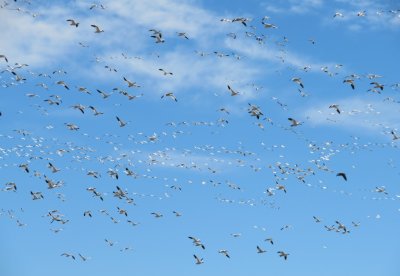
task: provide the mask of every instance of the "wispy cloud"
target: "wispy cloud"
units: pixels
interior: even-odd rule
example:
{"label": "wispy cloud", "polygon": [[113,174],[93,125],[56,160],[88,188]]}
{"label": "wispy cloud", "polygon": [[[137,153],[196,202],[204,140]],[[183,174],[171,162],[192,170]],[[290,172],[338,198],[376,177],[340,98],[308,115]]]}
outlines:
{"label": "wispy cloud", "polygon": [[277,13],[285,13],[304,14],[319,9],[323,4],[323,0],[290,0],[288,1],[280,1],[279,0],[277,4],[264,4],[265,8],[268,12]]}
{"label": "wispy cloud", "polygon": [[[385,133],[392,129],[396,129],[400,128],[399,118],[400,112],[397,103],[393,103],[373,100],[357,97],[352,97],[354,98],[341,99],[334,103],[330,102],[325,102],[321,103],[317,106],[306,109],[303,116],[308,118],[308,123],[316,125],[327,125],[334,127],[352,129],[376,130],[385,132]],[[342,112],[339,114],[328,106],[333,104],[337,104]]]}

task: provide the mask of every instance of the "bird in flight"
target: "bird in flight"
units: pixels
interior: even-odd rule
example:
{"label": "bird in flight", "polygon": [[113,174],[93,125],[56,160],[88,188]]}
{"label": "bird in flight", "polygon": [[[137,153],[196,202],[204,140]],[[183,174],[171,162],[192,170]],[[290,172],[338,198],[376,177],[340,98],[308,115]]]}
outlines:
{"label": "bird in flight", "polygon": [[341,177],[346,181],[347,181],[347,177],[345,173],[341,172],[340,172],[336,174],[336,176],[340,176]]}
{"label": "bird in flight", "polygon": [[204,262],[203,258],[201,258],[197,257],[195,254],[193,255],[196,261],[196,264],[199,265],[204,263]]}
{"label": "bird in flight", "polygon": [[100,28],[100,27],[94,24],[92,24],[91,27],[93,27],[95,29],[95,33],[100,33],[105,31],[101,29]]}
{"label": "bird in flight", "polygon": [[304,86],[302,82],[301,78],[297,77],[295,77],[291,79],[292,81],[293,82],[294,82],[300,85],[301,88],[304,88]]}
{"label": "bird in flight", "polygon": [[116,118],[118,122],[120,127],[123,127],[127,125],[128,124],[117,116],[116,117]]}
{"label": "bird in flight", "polygon": [[290,127],[291,125],[291,127],[295,127],[302,124],[302,123],[292,118],[288,118],[288,119],[291,123]]}
{"label": "bird in flight", "polygon": [[154,38],[156,43],[164,43],[165,41],[162,37],[162,33],[160,31],[153,29],[148,30],[154,33],[150,36]]}
{"label": "bird in flight", "polygon": [[259,254],[263,253],[268,252],[257,245],[256,249],[257,247],[257,253],[261,253]]}
{"label": "bird in flight", "polygon": [[340,108],[339,110],[339,105],[335,104],[333,104],[328,107],[332,109],[334,109],[339,115],[341,112]]}
{"label": "bird in flight", "polygon": [[238,91],[233,90],[230,86],[231,85],[227,85],[228,90],[231,92],[231,96],[236,96],[240,94]]}
{"label": "bird in flight", "polygon": [[286,261],[287,259],[287,258],[289,254],[290,253],[286,253],[283,251],[279,251],[276,253],[278,253],[280,257],[283,257]]}
{"label": "bird in flight", "polygon": [[172,93],[174,92],[169,92],[165,93],[165,94],[161,96],[161,98],[168,97],[169,97],[175,101],[176,103],[178,101],[174,94]]}
{"label": "bird in flight", "polygon": [[352,79],[347,79],[343,80],[343,83],[347,83],[350,84],[351,87],[354,91],[355,87],[354,80]]}
{"label": "bird in flight", "polygon": [[78,27],[79,26],[79,22],[78,22],[73,19],[67,19],[69,20],[65,20],[70,23],[71,27],[72,26]]}
{"label": "bird in flight", "polygon": [[0,58],[3,58],[7,63],[8,61],[8,60],[6,56],[2,54],[0,54]]}
{"label": "bird in flight", "polygon": [[139,85],[135,82],[133,82],[129,80],[124,77],[123,76],[123,80],[128,84],[128,87],[140,87],[140,85]]}
{"label": "bird in flight", "polygon": [[222,254],[228,258],[230,258],[230,256],[227,250],[223,249],[222,249],[217,252],[221,254]]}
{"label": "bird in flight", "polygon": [[74,261],[76,259],[75,256],[69,253],[62,253],[61,256],[69,257],[73,259]]}

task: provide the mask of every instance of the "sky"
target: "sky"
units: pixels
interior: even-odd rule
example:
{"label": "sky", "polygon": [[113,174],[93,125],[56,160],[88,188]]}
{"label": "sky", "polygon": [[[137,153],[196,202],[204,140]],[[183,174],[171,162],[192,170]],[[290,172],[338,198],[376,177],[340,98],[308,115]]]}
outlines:
{"label": "sky", "polygon": [[76,1],[3,1],[0,5],[0,241],[0,276],[40,275],[122,275],[267,275],[399,275],[400,188],[399,184],[400,102],[399,55],[400,37],[400,6],[397,1],[343,0],[216,1],[204,0],[119,0],[98,2]]}

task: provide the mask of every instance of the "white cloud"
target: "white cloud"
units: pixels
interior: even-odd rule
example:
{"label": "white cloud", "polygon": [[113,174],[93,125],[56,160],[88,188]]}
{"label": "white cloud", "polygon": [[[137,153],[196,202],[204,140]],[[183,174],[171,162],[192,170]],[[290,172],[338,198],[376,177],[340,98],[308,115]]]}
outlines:
{"label": "white cloud", "polygon": [[335,102],[334,104],[338,104],[342,114],[337,114],[335,110],[328,107],[333,103],[331,102],[321,103],[317,106],[306,109],[303,116],[308,118],[307,122],[316,125],[327,125],[340,128],[372,130],[378,130],[386,132],[392,129],[396,129],[400,128],[400,123],[398,119],[400,115],[400,109],[397,103],[369,100],[364,98],[354,97],[355,98],[342,99]]}
{"label": "white cloud", "polygon": [[287,1],[278,1],[281,3],[275,4],[265,4],[265,8],[268,12],[277,13],[286,13],[303,14],[308,13],[312,11],[314,11],[322,7],[323,5],[323,0],[291,0]]}

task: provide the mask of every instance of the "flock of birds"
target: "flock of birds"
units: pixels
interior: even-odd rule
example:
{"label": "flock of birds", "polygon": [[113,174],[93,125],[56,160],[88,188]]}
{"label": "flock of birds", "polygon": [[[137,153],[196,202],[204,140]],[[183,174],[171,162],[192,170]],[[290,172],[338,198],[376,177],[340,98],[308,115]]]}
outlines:
{"label": "flock of birds", "polygon": [[[18,168],[19,173],[28,175],[31,180],[38,179],[46,184],[42,187],[35,186],[37,190],[25,191],[32,201],[44,201],[49,197],[55,197],[61,202],[68,202],[66,195],[61,192],[68,182],[58,175],[77,173],[89,179],[93,185],[78,188],[102,203],[110,200],[110,195],[119,202],[113,211],[103,208],[98,212],[116,224],[124,220],[128,225],[136,226],[140,224],[131,217],[131,212],[142,198],[169,199],[172,193],[178,193],[185,189],[185,185],[197,183],[214,187],[223,187],[232,191],[244,191],[245,187],[227,179],[221,180],[219,174],[223,175],[224,166],[255,173],[270,171],[274,184],[264,187],[262,195],[257,198],[236,200],[219,195],[216,199],[223,203],[249,205],[266,205],[272,208],[277,208],[269,198],[276,197],[278,193],[290,193],[292,179],[305,186],[326,190],[330,190],[323,182],[314,180],[325,174],[333,174],[344,183],[351,182],[347,171],[335,170],[329,164],[330,160],[343,152],[352,153],[366,149],[372,150],[387,147],[398,150],[397,141],[400,137],[396,129],[382,126],[390,142],[361,144],[355,136],[349,143],[317,142],[307,138],[299,130],[308,122],[286,115],[289,106],[276,97],[270,98],[270,102],[278,105],[284,112],[287,119],[283,124],[268,116],[260,104],[248,103],[245,108],[256,126],[263,130],[268,126],[293,135],[313,157],[306,166],[285,159],[285,145],[269,145],[261,141],[259,150],[270,153],[278,152],[280,159],[267,165],[263,164],[262,155],[255,151],[248,150],[241,144],[235,148],[207,145],[184,149],[179,148],[179,139],[192,136],[192,129],[223,132],[230,124],[231,110],[227,107],[219,107],[214,113],[223,117],[209,121],[176,121],[164,122],[165,130],[150,133],[134,132],[133,122],[118,114],[123,105],[147,96],[145,92],[138,92],[146,86],[124,75],[119,76],[119,86],[109,91],[101,87],[88,87],[72,83],[67,77],[72,73],[59,69],[39,73],[29,69],[31,65],[18,63],[17,59],[1,52],[0,58],[2,97],[7,97],[7,88],[24,94],[29,101],[29,106],[19,106],[21,116],[25,112],[38,116],[37,122],[45,121],[58,110],[70,109],[74,111],[71,121],[79,115],[85,118],[91,113],[95,118],[110,116],[117,128],[105,124],[103,129],[111,128],[111,133],[85,133],[89,128],[76,122],[64,122],[62,127],[67,130],[66,137],[75,136],[74,142],[64,140],[62,136],[42,135],[41,130],[14,129],[12,133],[0,134],[5,146],[0,146],[0,168],[4,171]],[[379,95],[389,91],[399,91],[400,83],[384,83],[378,74],[353,74],[345,75],[341,80],[344,89],[357,90],[359,83],[367,81],[367,91]],[[244,29],[243,34],[248,39],[254,39],[262,46],[269,38],[255,27],[257,20],[241,17],[220,19],[220,24],[239,23]],[[140,180],[164,182],[161,195],[129,192],[127,187],[120,183]],[[207,175],[207,180],[162,177],[156,173],[159,166],[198,172]],[[54,233],[59,233],[74,220],[57,209],[52,209],[42,216],[48,218],[51,225],[60,225],[49,229]],[[347,224],[335,219],[332,224],[328,223],[323,227],[326,231],[347,234],[360,226],[360,222],[352,221]],[[227,82],[225,90],[219,93],[230,99],[239,98],[246,93],[233,82]],[[304,97],[310,96],[305,91],[308,84],[299,76],[291,76],[289,83]],[[19,193],[27,188],[11,178],[3,184],[3,193]],[[208,52],[196,51],[197,57],[215,56],[219,58],[233,57],[240,62],[241,56],[220,51]],[[149,38],[157,45],[169,42],[162,30],[149,29]],[[398,198],[392,193],[388,193],[386,186],[375,186],[366,192],[390,198]],[[338,116],[357,112],[347,111],[339,104],[333,102],[325,108]],[[16,220],[18,227],[26,227],[17,214],[17,210],[7,210],[2,206],[1,214]],[[180,100],[173,91],[164,91],[159,97],[176,105]],[[85,261],[92,259],[80,253],[60,252],[61,257]],[[343,65],[337,64],[334,68],[322,67],[321,71],[336,79]],[[262,29],[269,31],[280,28],[266,16],[261,19]],[[111,74],[119,74],[119,69],[103,60],[95,61]],[[28,10],[14,6],[22,1],[4,2],[0,8],[24,12]],[[77,18],[64,18],[65,25],[78,29],[83,27]],[[118,184],[111,191],[98,183],[106,177]],[[207,246],[197,237],[189,235],[189,239],[195,247],[205,250]],[[293,257],[287,250],[277,249],[274,254],[286,261]],[[97,24],[91,24],[94,33],[101,36],[110,31]],[[176,36],[184,42],[192,40],[189,32],[176,31]],[[167,78],[173,78],[177,73],[158,67],[158,73]],[[139,147],[163,145],[169,146],[148,153]],[[235,256],[227,249],[217,249],[217,253],[229,259]],[[192,255],[197,266],[206,262],[199,252]],[[400,10],[377,11],[377,14],[400,16]],[[107,5],[93,4],[88,6],[88,10],[107,10]],[[261,244],[254,244],[254,253],[261,254],[268,252]],[[81,216],[89,219],[97,214],[92,210],[84,209]],[[165,217],[165,213],[155,210],[147,214],[157,219]],[[0,120],[12,120],[13,115],[1,111]],[[280,47],[285,47],[289,39],[284,37],[275,42]],[[123,52],[119,58],[126,59],[141,59],[146,57],[132,57]],[[323,220],[315,215],[310,215],[310,221],[320,224]],[[312,67],[306,65],[298,70],[298,74],[307,73]],[[66,106],[66,102],[74,101],[74,97],[87,101]],[[181,210],[171,210],[175,217],[185,216]],[[59,125],[48,124],[44,129],[50,132]],[[105,237],[104,242],[111,247],[117,243]],[[274,246],[274,238],[268,237],[263,241]],[[360,11],[355,16],[360,17],[369,16],[366,11]],[[237,39],[240,33],[227,33],[231,39]],[[130,135],[118,134],[121,128],[130,131]],[[196,155],[205,153],[206,159],[196,160]],[[257,91],[263,88],[251,83],[250,88]],[[26,91],[25,85],[31,85],[36,92]],[[346,17],[342,12],[336,12],[334,18]],[[115,99],[111,111],[106,102]],[[395,98],[387,96],[382,100],[395,102]],[[132,250],[131,246],[123,246],[120,251]],[[82,140],[89,141],[90,146],[80,145]],[[280,230],[289,229],[292,225],[283,225]],[[112,154],[106,154],[105,147],[112,149]],[[100,107],[93,105],[104,99]],[[233,233],[232,237],[240,237],[241,233]],[[39,20],[41,15],[30,13]],[[284,55],[277,57],[284,62]],[[122,150],[132,146],[136,149]],[[90,47],[80,42],[81,47]],[[314,45],[316,40],[309,40]],[[24,4],[31,5],[27,0]]]}

